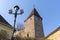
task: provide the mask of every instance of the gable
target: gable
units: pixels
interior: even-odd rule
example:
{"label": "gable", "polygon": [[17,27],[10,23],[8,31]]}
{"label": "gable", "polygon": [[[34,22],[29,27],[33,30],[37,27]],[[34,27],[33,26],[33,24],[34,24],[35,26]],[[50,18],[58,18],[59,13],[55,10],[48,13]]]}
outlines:
{"label": "gable", "polygon": [[8,25],[11,26],[4,18],[0,15],[0,22]]}

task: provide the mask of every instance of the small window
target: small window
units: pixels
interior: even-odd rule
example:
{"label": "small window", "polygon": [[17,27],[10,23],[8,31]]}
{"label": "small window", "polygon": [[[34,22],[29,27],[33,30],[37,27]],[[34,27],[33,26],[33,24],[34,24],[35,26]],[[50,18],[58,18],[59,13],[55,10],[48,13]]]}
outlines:
{"label": "small window", "polygon": [[27,33],[27,37],[29,37],[29,33]]}

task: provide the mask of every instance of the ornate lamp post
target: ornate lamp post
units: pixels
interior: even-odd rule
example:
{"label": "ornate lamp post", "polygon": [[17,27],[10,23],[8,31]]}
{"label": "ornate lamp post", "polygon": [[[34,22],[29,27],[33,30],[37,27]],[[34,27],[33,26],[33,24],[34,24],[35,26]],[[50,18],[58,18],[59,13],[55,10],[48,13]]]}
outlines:
{"label": "ornate lamp post", "polygon": [[[18,8],[20,7],[16,5],[17,6],[14,6],[15,13],[12,12],[12,9],[9,10],[9,14],[13,14],[14,16],[14,23],[13,34],[11,40],[14,40],[13,36],[15,31],[15,27],[17,15],[20,15],[24,13],[23,9]],[[17,13],[19,9],[20,9],[20,12],[21,13]]]}

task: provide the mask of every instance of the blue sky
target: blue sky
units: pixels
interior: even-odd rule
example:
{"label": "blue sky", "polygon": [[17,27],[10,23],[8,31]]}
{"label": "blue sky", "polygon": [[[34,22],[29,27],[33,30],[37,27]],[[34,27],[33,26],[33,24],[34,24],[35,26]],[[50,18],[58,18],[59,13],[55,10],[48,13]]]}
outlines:
{"label": "blue sky", "polygon": [[[11,9],[15,10],[14,9],[13,7],[16,5],[17,5],[22,9],[24,9],[24,14],[18,16],[17,19],[17,23],[21,23],[24,24],[24,20],[28,17],[34,7],[36,8],[39,13],[43,19],[43,25],[45,36],[47,36],[49,34],[58,27],[60,26],[60,0],[7,0],[3,1],[5,0],[0,0],[0,15],[2,15],[13,27],[14,16],[9,14],[8,15],[8,10]],[[34,6],[34,5],[35,5],[36,6]],[[17,25],[17,24],[16,23],[16,25]]]}

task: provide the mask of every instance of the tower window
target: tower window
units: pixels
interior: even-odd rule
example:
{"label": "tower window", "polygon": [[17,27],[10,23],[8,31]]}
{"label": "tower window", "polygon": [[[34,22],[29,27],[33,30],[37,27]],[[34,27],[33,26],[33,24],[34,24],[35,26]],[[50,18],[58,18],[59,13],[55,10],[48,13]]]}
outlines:
{"label": "tower window", "polygon": [[29,33],[27,33],[27,37],[29,37]]}

